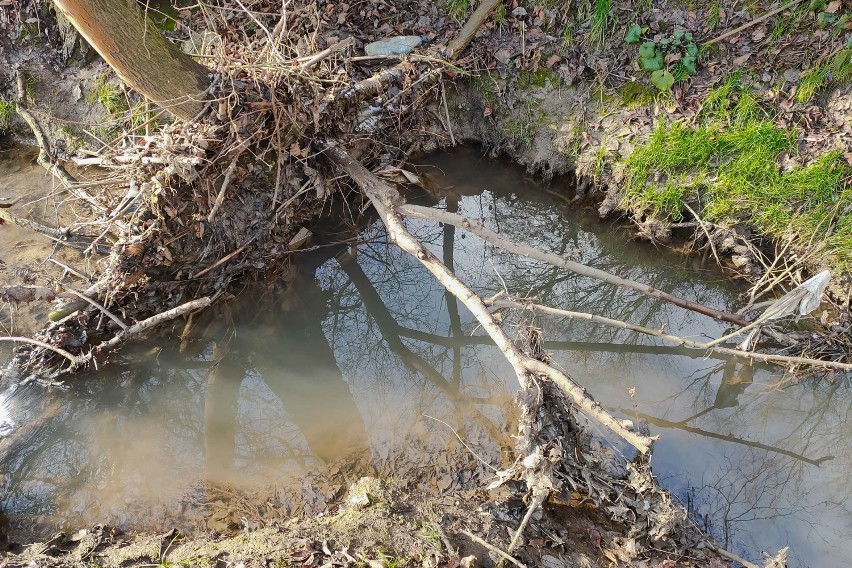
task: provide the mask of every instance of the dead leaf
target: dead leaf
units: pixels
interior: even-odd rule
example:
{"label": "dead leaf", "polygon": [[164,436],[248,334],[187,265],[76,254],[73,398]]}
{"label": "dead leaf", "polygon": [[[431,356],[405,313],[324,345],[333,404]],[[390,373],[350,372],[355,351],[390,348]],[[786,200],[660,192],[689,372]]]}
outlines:
{"label": "dead leaf", "polygon": [[829,2],[825,10],[825,11],[829,13],[834,14],[838,12],[842,4],[841,0],[834,0]]}
{"label": "dead leaf", "polygon": [[586,531],[589,537],[591,543],[597,548],[601,548],[601,533],[597,530],[593,528],[587,528]]}
{"label": "dead leaf", "polygon": [[751,53],[747,53],[747,54],[734,58],[733,62],[733,66],[738,67],[742,66],[749,59],[751,55]]}
{"label": "dead leaf", "polygon": [[550,56],[547,60],[545,64],[545,68],[552,69],[555,64],[560,62],[563,59],[558,55],[554,55],[556,54]]}

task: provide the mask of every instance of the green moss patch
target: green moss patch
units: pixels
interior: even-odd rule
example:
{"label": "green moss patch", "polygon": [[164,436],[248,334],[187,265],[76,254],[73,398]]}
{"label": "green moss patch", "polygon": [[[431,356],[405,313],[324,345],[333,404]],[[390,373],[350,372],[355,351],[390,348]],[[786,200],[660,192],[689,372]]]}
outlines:
{"label": "green moss patch", "polygon": [[677,122],[659,125],[645,144],[639,145],[627,161],[625,172],[625,207],[633,211],[672,221],[682,221],[687,201],[701,208],[701,216],[710,221],[722,224],[746,222],[764,234],[794,240],[804,245],[821,244],[825,261],[843,270],[852,269],[852,171],[839,152],[827,153],[805,165],[786,169],[781,166],[785,157],[795,157],[798,152],[799,134],[796,130],[779,128],[748,91],[740,87],[737,79],[733,78],[708,96],[695,123]]}

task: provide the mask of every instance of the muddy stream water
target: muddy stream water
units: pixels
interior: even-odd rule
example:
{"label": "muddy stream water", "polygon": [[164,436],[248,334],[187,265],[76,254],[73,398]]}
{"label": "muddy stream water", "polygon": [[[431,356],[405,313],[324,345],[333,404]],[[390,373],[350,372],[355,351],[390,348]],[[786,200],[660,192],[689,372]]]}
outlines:
{"label": "muddy stream water", "polygon": [[[73,380],[68,389],[46,391],[37,385],[15,394],[2,410],[15,425],[0,442],[0,506],[9,519],[11,540],[24,541],[102,521],[129,530],[227,530],[265,518],[320,512],[360,475],[376,475],[425,487],[436,494],[484,485],[488,473],[460,444],[448,424],[484,459],[499,466],[510,443],[516,382],[508,365],[472,320],[415,261],[389,245],[379,223],[371,225],[352,247],[323,247],[306,257],[287,292],[250,292],[234,306],[228,333],[179,353],[177,339],[139,346],[123,355],[125,362]],[[752,560],[789,544],[793,566],[832,567],[847,565],[852,554],[850,394],[846,381],[791,384],[779,370],[659,344],[655,339],[579,322],[537,318],[554,360],[615,414],[645,423],[659,438],[652,461],[658,478],[729,548]],[[442,204],[485,219],[488,225],[521,241],[570,254],[581,261],[724,310],[736,310],[741,289],[698,261],[631,240],[626,229],[599,221],[591,210],[569,205],[570,187],[555,182],[546,191],[517,168],[484,159],[471,149],[421,160],[422,170],[447,188]],[[410,227],[478,291],[488,296],[503,288],[537,296],[546,304],[613,317],[691,337],[719,336],[727,327],[709,319],[633,293],[504,254],[459,231],[416,220]],[[0,226],[0,279],[17,274],[9,259],[26,247],[34,264],[52,253],[51,245],[9,226]],[[20,185],[51,183],[26,154],[0,154],[0,198]],[[10,326],[10,307],[3,306],[2,325]],[[0,362],[9,358],[9,346],[0,343]]]}

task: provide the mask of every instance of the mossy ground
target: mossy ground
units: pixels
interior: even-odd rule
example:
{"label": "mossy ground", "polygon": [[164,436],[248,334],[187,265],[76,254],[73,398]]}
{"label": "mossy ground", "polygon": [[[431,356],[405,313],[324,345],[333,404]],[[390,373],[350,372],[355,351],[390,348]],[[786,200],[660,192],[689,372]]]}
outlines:
{"label": "mossy ground", "polygon": [[729,225],[745,221],[765,235],[815,245],[825,262],[842,270],[852,268],[852,199],[851,172],[838,151],[828,152],[807,164],[796,164],[800,140],[799,131],[779,127],[748,90],[740,87],[737,77],[733,77],[709,93],[695,122],[677,121],[658,125],[645,143],[639,145],[626,160],[624,208],[649,215],[663,221],[681,221],[687,213],[687,203],[707,221]]}

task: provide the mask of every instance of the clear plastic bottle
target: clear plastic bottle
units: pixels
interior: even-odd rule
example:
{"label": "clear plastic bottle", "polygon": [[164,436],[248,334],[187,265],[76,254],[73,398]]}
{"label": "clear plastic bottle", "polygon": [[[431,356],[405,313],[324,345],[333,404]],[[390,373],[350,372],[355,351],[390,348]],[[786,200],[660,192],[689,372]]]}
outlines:
{"label": "clear plastic bottle", "polygon": [[370,56],[379,56],[402,55],[409,53],[415,48],[426,43],[429,39],[425,36],[397,36],[364,45],[365,53]]}

